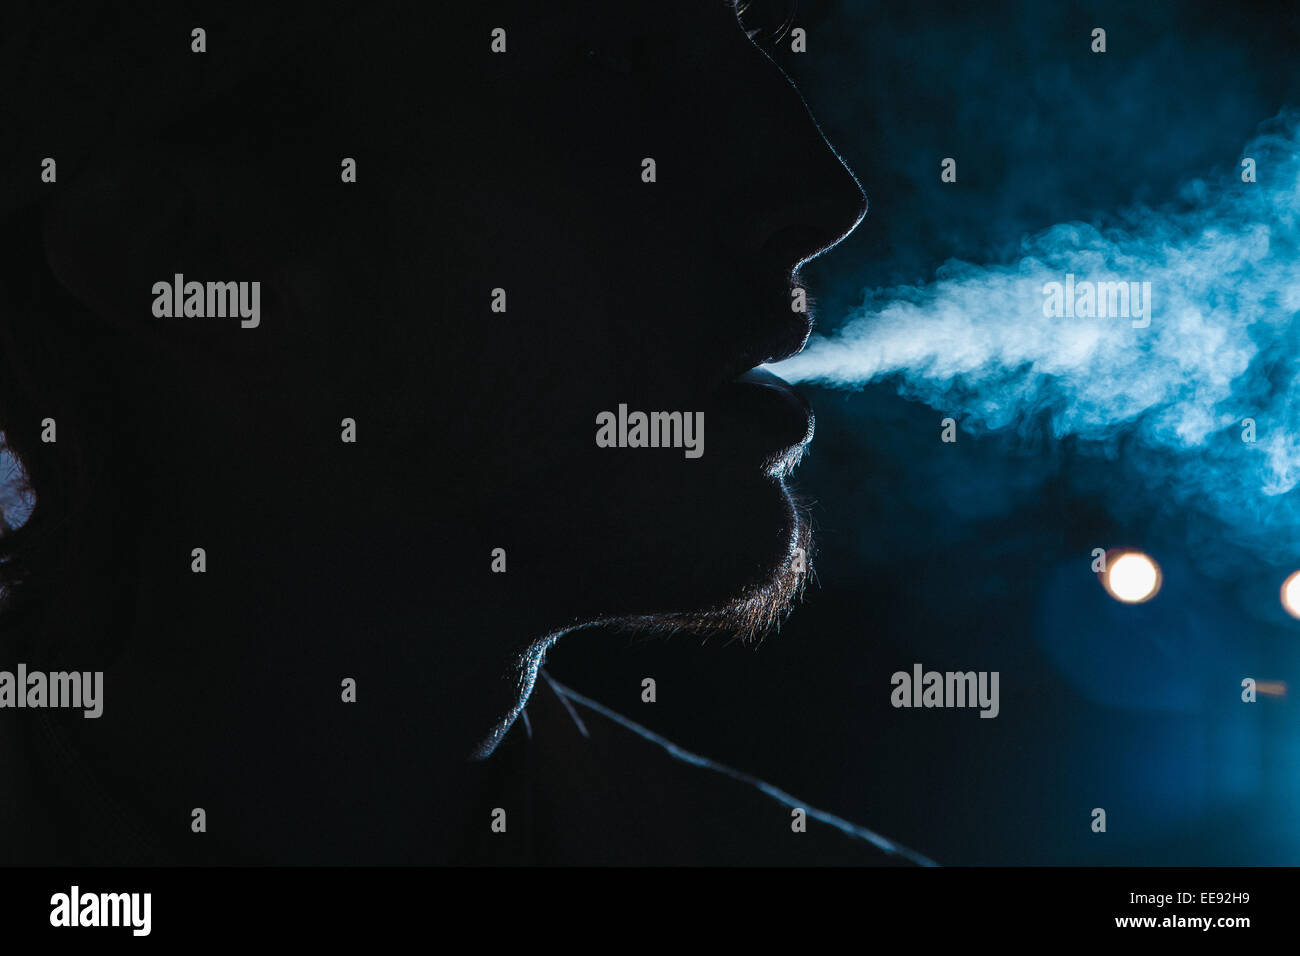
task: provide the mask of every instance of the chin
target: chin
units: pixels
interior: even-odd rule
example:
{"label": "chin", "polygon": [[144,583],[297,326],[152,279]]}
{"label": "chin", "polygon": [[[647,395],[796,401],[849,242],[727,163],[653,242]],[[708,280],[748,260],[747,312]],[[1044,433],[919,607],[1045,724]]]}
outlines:
{"label": "chin", "polygon": [[693,609],[611,617],[596,622],[653,636],[664,636],[681,633],[757,642],[778,628],[801,600],[808,580],[812,573],[813,537],[807,508],[781,480],[776,483],[784,499],[787,515],[783,544],[762,563],[765,570],[754,579],[734,588],[730,597],[710,606]]}

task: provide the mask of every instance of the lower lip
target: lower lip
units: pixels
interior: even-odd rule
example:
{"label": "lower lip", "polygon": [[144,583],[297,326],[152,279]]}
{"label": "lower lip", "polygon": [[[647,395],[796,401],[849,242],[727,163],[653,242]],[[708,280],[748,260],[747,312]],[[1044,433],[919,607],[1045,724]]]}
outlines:
{"label": "lower lip", "polygon": [[783,473],[796,462],[813,435],[814,417],[808,402],[788,383],[769,371],[756,368],[745,373],[723,387],[718,394],[718,410],[725,422],[734,424],[738,442],[776,464],[784,464],[779,470]]}

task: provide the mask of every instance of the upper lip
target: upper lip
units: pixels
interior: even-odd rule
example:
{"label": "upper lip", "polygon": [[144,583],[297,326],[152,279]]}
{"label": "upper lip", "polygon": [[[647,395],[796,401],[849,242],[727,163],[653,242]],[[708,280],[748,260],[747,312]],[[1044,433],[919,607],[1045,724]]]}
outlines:
{"label": "upper lip", "polygon": [[[798,353],[805,345],[811,330],[811,319],[808,313],[796,313],[786,308],[785,315],[775,322],[769,321],[738,351],[727,357],[719,370],[714,383],[715,387],[725,384],[748,371],[761,365],[778,362]],[[762,311],[769,315],[782,308],[779,298],[774,306],[769,306]],[[796,283],[792,280],[790,284],[791,289]]]}
{"label": "upper lip", "polygon": [[806,226],[789,226],[768,231],[758,248],[750,250],[754,266],[755,310],[751,315],[761,316],[756,327],[745,330],[753,336],[739,352],[729,356],[714,384],[721,385],[760,365],[781,361],[801,351],[810,335],[812,325],[811,312],[793,312],[790,307],[792,290],[801,285],[799,267],[822,250],[824,235]]}

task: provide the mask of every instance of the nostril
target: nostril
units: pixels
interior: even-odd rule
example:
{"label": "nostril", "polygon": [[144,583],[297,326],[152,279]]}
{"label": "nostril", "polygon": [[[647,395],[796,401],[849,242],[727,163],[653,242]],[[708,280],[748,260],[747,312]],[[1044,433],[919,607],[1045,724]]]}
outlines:
{"label": "nostril", "polygon": [[759,254],[764,263],[784,275],[790,275],[803,262],[816,256],[839,240],[844,233],[832,226],[813,224],[822,217],[805,217],[794,225],[788,225],[773,232],[764,242]]}
{"label": "nostril", "polygon": [[802,263],[829,250],[850,234],[866,215],[868,204],[865,193],[845,167],[841,167],[850,189],[836,192],[834,196],[814,197],[769,213],[759,225],[758,234],[763,237],[756,251],[766,266],[778,268],[784,275],[792,272]]}

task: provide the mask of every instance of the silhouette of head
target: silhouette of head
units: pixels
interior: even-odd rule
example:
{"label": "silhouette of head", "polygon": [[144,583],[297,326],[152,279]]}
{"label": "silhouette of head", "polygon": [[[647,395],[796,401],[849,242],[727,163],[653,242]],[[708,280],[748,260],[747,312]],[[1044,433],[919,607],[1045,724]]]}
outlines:
{"label": "silhouette of head", "polygon": [[[370,748],[364,759],[399,766],[497,739],[528,689],[531,665],[550,636],[593,621],[754,634],[781,616],[803,582],[796,552],[809,550],[808,528],[783,481],[812,432],[808,407],[786,386],[747,371],[802,347],[810,317],[792,308],[797,265],[837,242],[865,213],[861,188],[824,140],[795,89],[720,0],[664,0],[651,4],[507,4],[436,14],[367,3],[350,12],[208,24],[205,53],[190,49],[197,13],[121,24],[120,48],[68,80],[54,57],[28,74],[52,89],[21,164],[33,181],[9,212],[0,424],[25,465],[38,503],[30,521],[6,543],[12,607],[30,654],[113,668],[98,747],[131,747],[131,735],[184,700],[242,714],[189,729],[189,747],[293,747],[325,721],[332,743],[295,756],[302,779],[366,734],[332,724],[339,676],[357,675],[375,729],[403,719],[419,747]],[[260,282],[260,321],[254,329],[229,316],[156,316],[154,287],[184,281]],[[702,455],[667,439],[668,447],[601,447],[598,420],[620,410],[703,419]],[[294,696],[268,704],[263,686],[289,674],[324,682],[319,706]],[[40,158],[59,158],[57,182],[39,183]],[[57,420],[57,443],[40,441],[43,419]],[[195,547],[206,551],[206,572],[191,570]]]}

